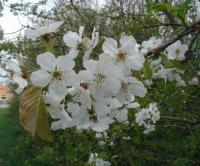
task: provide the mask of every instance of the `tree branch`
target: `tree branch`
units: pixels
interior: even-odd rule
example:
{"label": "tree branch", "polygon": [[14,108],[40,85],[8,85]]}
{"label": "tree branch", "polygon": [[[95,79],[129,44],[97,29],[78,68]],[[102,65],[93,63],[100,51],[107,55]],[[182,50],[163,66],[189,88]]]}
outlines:
{"label": "tree branch", "polygon": [[176,117],[166,116],[162,116],[159,118],[173,121],[177,121],[190,124],[193,125],[195,125],[200,124],[200,120],[193,120],[182,118]]}
{"label": "tree branch", "polygon": [[194,23],[189,27],[187,28],[183,31],[170,41],[165,44],[159,46],[149,51],[145,54],[143,55],[147,57],[147,56],[151,56],[151,55],[160,53],[160,52],[165,50],[168,46],[183,38],[185,36],[189,34],[197,31],[198,33],[200,30],[200,21],[198,21]]}

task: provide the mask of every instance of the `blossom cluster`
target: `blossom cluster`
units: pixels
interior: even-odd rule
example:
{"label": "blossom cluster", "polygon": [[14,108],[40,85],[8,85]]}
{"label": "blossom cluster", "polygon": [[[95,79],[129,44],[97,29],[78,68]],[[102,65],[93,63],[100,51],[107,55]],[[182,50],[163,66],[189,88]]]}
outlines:
{"label": "blossom cluster", "polygon": [[89,159],[88,164],[92,165],[95,164],[97,166],[111,166],[111,163],[100,158],[99,158],[97,153],[91,153]]}
{"label": "blossom cluster", "polygon": [[136,116],[136,124],[137,122],[139,126],[144,126],[145,130],[144,133],[148,133],[153,130],[155,130],[155,124],[160,118],[160,112],[158,110],[156,103],[153,103],[152,105],[151,103],[148,109],[144,108],[134,116]]}
{"label": "blossom cluster", "polygon": [[[141,71],[146,60],[145,55],[148,51],[157,47],[162,44],[163,40],[152,36],[148,41],[144,41],[139,45],[133,36],[121,35],[119,42],[111,38],[106,38],[102,45],[102,52],[98,55],[98,59],[92,59],[91,54],[99,42],[99,34],[94,27],[91,39],[87,37],[83,37],[84,27],[80,26],[79,33],[69,31],[63,36],[63,40],[69,50],[66,55],[56,56],[50,52],[43,53],[37,56],[36,61],[40,68],[39,70],[33,72],[30,77],[31,85],[42,88],[44,92],[43,97],[48,111],[51,117],[56,120],[52,124],[52,129],[55,130],[75,127],[79,130],[84,129],[91,129],[97,132],[102,132],[108,129],[111,124],[117,121],[123,123],[128,122],[128,112],[132,109],[140,110],[136,115],[136,122],[140,126],[144,126],[146,133],[154,129],[156,121],[158,121],[160,116],[156,103],[150,105],[148,109],[144,108],[142,109],[136,98],[144,98],[148,90],[142,80],[138,80],[134,75],[134,71]],[[165,68],[160,59],[151,60],[152,75],[152,79],[162,78],[166,82],[175,80],[178,86],[183,86],[186,84],[180,75],[185,72],[175,67],[171,68]],[[166,54],[169,60],[174,60],[181,61],[185,59],[185,54],[188,46],[178,41],[166,48]],[[36,30],[26,31],[26,37],[35,39],[41,35],[48,33],[56,32],[63,22],[59,22],[47,27],[41,28]],[[14,73],[14,80],[19,86],[18,94],[27,86],[28,82],[21,77],[21,71],[18,67],[11,65],[11,69],[18,72],[17,79]],[[81,65],[77,63],[76,58],[82,54],[82,60]]]}
{"label": "blossom cluster", "polygon": [[[75,126],[79,129],[91,129],[98,132],[102,132],[109,128],[109,125],[116,121],[123,122],[128,121],[128,109],[140,107],[139,105],[135,100],[135,96],[144,97],[147,91],[143,83],[132,75],[132,70],[140,70],[143,66],[144,60],[145,60],[143,55],[139,53],[136,40],[131,36],[122,36],[120,40],[120,47],[115,39],[106,38],[102,47],[103,53],[99,55],[99,60],[90,59],[89,55],[98,42],[98,33],[94,30],[91,41],[89,38],[82,38],[83,31],[83,27],[80,27],[79,34],[69,31],[64,37],[64,41],[70,49],[69,53],[63,56],[55,57],[52,53],[48,52],[38,55],[36,60],[41,69],[32,73],[30,77],[33,85],[39,87],[48,89],[44,95],[44,99],[51,117],[58,120],[52,123],[52,130],[69,128]],[[76,65],[74,60],[78,55],[80,50],[84,50],[85,54],[83,57],[83,68],[77,72],[73,71]]]}

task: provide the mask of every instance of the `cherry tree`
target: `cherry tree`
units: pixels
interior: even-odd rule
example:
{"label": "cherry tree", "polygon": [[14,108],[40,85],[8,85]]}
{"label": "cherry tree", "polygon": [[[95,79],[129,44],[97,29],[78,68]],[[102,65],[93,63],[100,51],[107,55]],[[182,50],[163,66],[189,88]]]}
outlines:
{"label": "cherry tree", "polygon": [[[120,13],[108,13],[111,15],[104,17],[104,11],[114,6],[106,6],[102,10],[102,22],[106,22],[105,31],[109,33],[109,26],[111,31],[115,31],[114,27],[119,22],[111,17],[119,17],[123,14],[125,19],[123,19],[124,28],[130,24],[129,19],[133,20],[132,15],[134,11],[128,8],[130,4],[139,10],[134,15],[138,23],[138,18],[145,19],[148,15],[149,21],[152,25],[144,25],[142,31],[133,36],[130,29],[123,31],[114,36],[109,35],[105,36],[102,30],[101,20],[95,25],[90,25],[87,21],[88,18],[84,18],[85,23],[85,27],[81,25],[77,26],[75,31],[66,27],[67,23],[66,16],[60,15],[56,15],[57,19],[42,27],[31,29],[26,28],[25,35],[25,42],[44,42],[46,49],[35,57],[35,66],[31,72],[24,77],[22,69],[15,62],[10,62],[9,68],[13,71],[13,80],[18,87],[15,91],[20,95],[19,109],[20,113],[20,121],[23,127],[34,136],[36,135],[48,141],[53,141],[52,131],[65,130],[75,129],[77,133],[82,132],[95,133],[96,137],[105,138],[108,136],[104,133],[111,133],[117,137],[120,131],[114,133],[113,128],[119,124],[128,129],[142,127],[144,135],[156,131],[156,124],[163,118],[173,120],[179,120],[176,118],[162,115],[162,102],[158,101],[154,98],[149,98],[151,92],[151,88],[155,86],[155,92],[157,81],[161,81],[165,87],[170,81],[180,90],[185,87],[193,85],[198,86],[199,82],[199,72],[195,70],[196,75],[193,73],[188,76],[188,68],[194,68],[190,63],[190,59],[198,61],[198,50],[196,49],[199,45],[198,41],[200,24],[199,15],[200,2],[196,1],[187,1],[181,2],[177,1],[161,3],[154,1],[142,1],[142,3],[123,3],[123,1],[119,1]],[[114,160],[108,161],[98,156],[98,152],[92,151],[87,163],[99,166],[114,164]],[[71,6],[76,14],[82,18],[87,10],[81,10],[80,5],[75,2],[70,1]],[[143,35],[139,41],[137,35],[147,31],[155,27],[158,35]],[[182,121],[196,124],[198,120],[191,121],[186,119],[179,119]],[[125,140],[133,139],[129,135],[122,138]],[[57,36],[59,39],[60,45],[56,46]],[[85,35],[84,32],[88,32],[90,28],[90,35]],[[111,4],[116,2],[112,0]],[[62,7],[58,8],[62,11]],[[56,50],[62,50],[62,52]]]}

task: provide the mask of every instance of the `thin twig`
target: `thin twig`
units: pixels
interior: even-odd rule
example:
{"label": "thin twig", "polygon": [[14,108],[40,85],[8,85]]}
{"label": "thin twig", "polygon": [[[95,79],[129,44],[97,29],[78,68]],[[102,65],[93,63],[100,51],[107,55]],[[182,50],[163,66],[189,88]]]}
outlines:
{"label": "thin twig", "polygon": [[144,28],[153,28],[163,26],[185,26],[183,24],[171,23],[163,23],[161,24],[153,25],[147,26],[142,27]]}

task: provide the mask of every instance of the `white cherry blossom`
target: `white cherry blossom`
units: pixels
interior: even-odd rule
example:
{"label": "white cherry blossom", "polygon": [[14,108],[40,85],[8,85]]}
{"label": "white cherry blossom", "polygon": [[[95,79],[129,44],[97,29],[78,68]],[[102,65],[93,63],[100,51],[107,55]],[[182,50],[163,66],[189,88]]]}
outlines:
{"label": "white cherry blossom", "polygon": [[143,55],[139,53],[138,46],[137,42],[136,41],[133,36],[121,36],[120,43],[120,47],[118,47],[118,45],[117,41],[111,38],[104,38],[106,39],[104,43],[103,44],[102,49],[106,55],[110,56],[114,61],[117,65],[128,67],[131,71],[131,69],[136,70],[140,70],[143,66],[143,64],[145,60]]}
{"label": "white cherry blossom", "polygon": [[159,65],[159,68],[156,69],[158,70],[153,73],[153,77],[154,79],[159,78],[163,78],[165,81],[166,84],[167,80],[172,81],[176,81],[176,85],[177,87],[181,86],[185,86],[186,85],[184,81],[181,77],[181,74],[185,73],[184,72],[184,71],[175,67],[171,68],[166,68],[162,65]]}
{"label": "white cherry blossom", "polygon": [[194,5],[196,9],[196,20],[199,21],[200,19],[200,4],[199,0],[195,0],[194,3]]}
{"label": "white cherry blossom", "polygon": [[69,31],[64,35],[63,39],[65,43],[70,49],[69,55],[73,58],[73,59],[77,57],[80,50],[84,50],[85,51],[85,55],[83,56],[83,60],[88,60],[90,55],[92,51],[96,46],[98,43],[99,38],[99,34],[100,33],[96,32],[96,28],[94,28],[92,35],[92,40],[91,40],[87,37],[82,38],[84,30],[84,27],[82,26],[80,26],[79,31],[79,33],[74,32],[70,31]]}
{"label": "white cherry blossom", "polygon": [[188,84],[191,85],[198,85],[199,83],[198,78],[194,77],[188,81]]}
{"label": "white cherry blossom", "polygon": [[88,163],[91,164],[95,164],[95,166],[111,166],[111,163],[100,158],[99,158],[97,153],[91,153],[89,159]]}
{"label": "white cherry blossom", "polygon": [[184,44],[183,45],[179,39],[178,41],[177,41],[171,45],[166,48],[168,58],[172,60],[177,60],[181,61],[185,59],[185,54],[188,49],[188,45]]}
{"label": "white cherry blossom", "polygon": [[144,41],[143,41],[141,45],[141,49],[140,52],[144,53],[143,54],[148,52],[148,51],[153,49],[157,47],[162,44],[162,40],[160,38],[152,37],[150,38],[148,39],[150,40]]}
{"label": "white cherry blossom", "polygon": [[38,55],[36,60],[38,65],[42,68],[41,69],[32,73],[31,76],[32,85],[43,88],[48,86],[48,90],[53,92],[51,93],[59,93],[59,95],[64,96],[67,94],[67,86],[74,86],[77,84],[76,75],[74,71],[73,72],[73,68],[75,64],[73,60],[67,56],[60,56],[57,58],[51,53],[50,52],[46,52],[46,53]]}
{"label": "white cherry blossom", "polygon": [[100,57],[99,61],[91,60],[86,61],[84,62],[84,66],[86,69],[79,72],[80,78],[82,83],[88,83],[88,87],[92,95],[97,97],[97,96],[101,97],[105,96],[106,97],[111,95],[115,95],[117,94],[119,90],[121,85],[120,83],[120,79],[123,76],[121,71],[114,65],[112,61],[109,57],[101,56]]}
{"label": "white cherry blossom", "polygon": [[136,77],[125,77],[121,82],[121,87],[119,92],[117,96],[117,97],[123,104],[126,100],[127,102],[131,101],[132,95],[138,96],[140,97],[144,97],[147,92],[147,89],[145,88],[143,83],[135,78]]}
{"label": "white cherry blossom", "polygon": [[27,38],[35,40],[36,38],[41,36],[42,35],[54,32],[57,32],[59,28],[64,22],[65,21],[58,21],[60,22],[55,22],[48,25],[50,26],[41,27],[37,29],[26,29],[25,31],[25,35]]}
{"label": "white cherry blossom", "polygon": [[16,88],[15,91],[18,95],[19,94],[24,90],[24,88],[28,86],[28,84],[27,80],[22,77],[22,73],[23,74],[21,70],[21,69],[18,64],[12,61],[11,60],[8,64],[9,70],[11,70],[13,73],[12,77],[14,82],[17,84],[18,84],[17,90]]}
{"label": "white cherry blossom", "polygon": [[155,126],[156,122],[160,119],[160,112],[158,110],[157,105],[156,103],[152,103],[150,104],[148,109],[146,108],[144,108],[139,112],[135,114],[136,120],[135,120],[138,125],[140,126],[144,126],[145,130],[144,133],[147,133],[153,130],[155,130]]}

